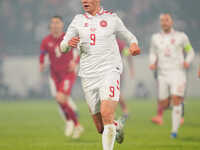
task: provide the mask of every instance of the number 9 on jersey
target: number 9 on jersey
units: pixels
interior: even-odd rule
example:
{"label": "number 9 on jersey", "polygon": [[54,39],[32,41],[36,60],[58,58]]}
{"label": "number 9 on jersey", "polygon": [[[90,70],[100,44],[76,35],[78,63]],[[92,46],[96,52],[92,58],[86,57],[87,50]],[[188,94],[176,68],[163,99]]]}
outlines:
{"label": "number 9 on jersey", "polygon": [[90,38],[91,42],[90,40],[90,45],[94,46],[96,43],[96,35],[94,34],[90,34]]}

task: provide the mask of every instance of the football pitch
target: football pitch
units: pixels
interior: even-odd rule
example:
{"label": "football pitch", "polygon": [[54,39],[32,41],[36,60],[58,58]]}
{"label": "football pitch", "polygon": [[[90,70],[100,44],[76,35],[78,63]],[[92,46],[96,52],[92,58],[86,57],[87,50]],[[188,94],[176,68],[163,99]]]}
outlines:
{"label": "football pitch", "polygon": [[[80,121],[83,125],[85,129],[83,136],[78,140],[73,140],[64,136],[64,122],[59,113],[57,104],[54,101],[28,100],[26,101],[0,101],[0,150],[102,150],[101,141],[101,136],[97,134],[96,130],[93,124],[86,105],[84,101],[78,102],[80,117]],[[171,111],[166,111],[164,118],[164,126],[156,126],[150,122],[150,118],[155,115],[156,107],[156,101],[148,100],[129,101],[128,104],[130,112],[130,117],[125,127],[125,140],[123,144],[115,144],[115,150],[200,150],[200,100],[196,99],[187,99],[185,106],[186,110],[185,117],[185,124],[181,127],[178,139],[170,139],[171,119]],[[118,110],[117,117],[121,113]]]}

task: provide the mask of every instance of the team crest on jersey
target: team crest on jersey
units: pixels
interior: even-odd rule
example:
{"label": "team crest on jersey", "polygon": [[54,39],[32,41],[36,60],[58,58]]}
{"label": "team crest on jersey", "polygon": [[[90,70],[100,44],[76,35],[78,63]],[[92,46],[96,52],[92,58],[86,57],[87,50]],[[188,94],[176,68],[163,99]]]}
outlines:
{"label": "team crest on jersey", "polygon": [[88,27],[89,25],[90,24],[86,23],[85,22],[84,27]]}
{"label": "team crest on jersey", "polygon": [[171,44],[175,44],[176,40],[175,42],[175,39],[171,39]]}
{"label": "team crest on jersey", "polygon": [[49,47],[53,47],[53,43],[51,42],[49,42],[48,45]]}
{"label": "team crest on jersey", "polygon": [[103,20],[100,22],[100,26],[103,27],[107,27],[108,24],[107,21]]}

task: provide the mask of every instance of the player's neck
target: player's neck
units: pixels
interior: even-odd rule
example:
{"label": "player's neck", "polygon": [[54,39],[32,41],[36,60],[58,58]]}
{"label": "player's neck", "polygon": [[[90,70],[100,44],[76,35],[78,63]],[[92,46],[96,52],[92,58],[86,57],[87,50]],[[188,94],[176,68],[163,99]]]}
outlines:
{"label": "player's neck", "polygon": [[170,28],[166,30],[163,30],[165,34],[167,34],[171,33],[172,29],[173,28]]}
{"label": "player's neck", "polygon": [[97,8],[93,11],[88,13],[91,14],[89,15],[95,16],[101,9],[100,5],[99,7],[98,5]]}

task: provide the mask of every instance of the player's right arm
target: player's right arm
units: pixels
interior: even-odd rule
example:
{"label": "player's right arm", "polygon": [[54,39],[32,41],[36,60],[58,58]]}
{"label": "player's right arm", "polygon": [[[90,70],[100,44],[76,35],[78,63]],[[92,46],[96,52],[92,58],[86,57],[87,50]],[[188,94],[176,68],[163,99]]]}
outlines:
{"label": "player's right arm", "polygon": [[40,47],[40,53],[39,60],[40,68],[40,72],[43,72],[44,70],[45,64],[44,66],[45,56],[48,52],[46,48],[46,44],[45,40],[46,39],[42,40]]}
{"label": "player's right arm", "polygon": [[149,65],[150,70],[156,70],[157,66],[157,58],[158,60],[157,56],[155,42],[155,37],[154,36],[156,35],[153,35],[151,40],[150,49],[150,53],[149,57],[150,63],[150,67]]}
{"label": "player's right arm", "polygon": [[76,48],[78,43],[79,43],[80,39],[78,36],[79,36],[78,32],[77,25],[79,21],[78,16],[76,16],[71,23],[68,28],[63,40],[60,45],[61,52],[66,53],[64,52],[68,52],[71,48]]}
{"label": "player's right arm", "polygon": [[184,68],[187,69],[191,66],[190,65],[192,62],[195,56],[195,53],[193,48],[191,44],[189,39],[185,33],[183,33],[183,48],[186,53],[186,57],[183,66],[184,64]]}

